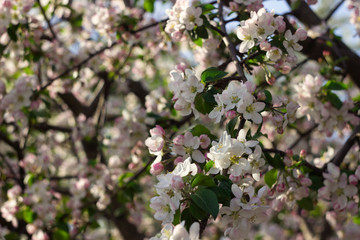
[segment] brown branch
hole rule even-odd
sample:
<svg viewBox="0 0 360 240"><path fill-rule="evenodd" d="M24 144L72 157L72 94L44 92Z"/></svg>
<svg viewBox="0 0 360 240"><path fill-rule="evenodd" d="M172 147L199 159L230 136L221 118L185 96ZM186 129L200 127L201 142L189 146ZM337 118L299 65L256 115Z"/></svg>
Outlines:
<svg viewBox="0 0 360 240"><path fill-rule="evenodd" d="M347 140L342 147L331 160L330 162L331 162L337 166L341 166L340 165L346 156L348 152L356 142L356 138L360 138L360 125L358 125L353 131L349 138ZM323 169L325 169L327 165L325 165L324 164Z"/></svg>
<svg viewBox="0 0 360 240"><path fill-rule="evenodd" d="M332 38L333 46L328 46L325 40L321 38L308 38L300 44L304 47L301 52L306 55L311 59L318 60L319 58L323 58L323 51L326 50L330 52L331 56L336 59L340 56L346 56L344 63L346 66L344 71L351 76L352 81L360 88L360 78L358 77L360 74L360 57L354 52L345 44L341 40ZM293 10L292 14L296 17L303 23L310 28L318 25L322 24L322 21L303 0L300 5L297 9ZM326 38L331 38L328 32ZM287 0L288 4L291 5L290 0ZM288 23L286 27L289 27Z"/></svg>
<svg viewBox="0 0 360 240"><path fill-rule="evenodd" d="M44 9L41 4L41 1L39 0L37 0L37 2L46 22L50 31L53 36L54 39L58 39L57 38L55 31L53 29L49 19L48 18Z"/></svg>
<svg viewBox="0 0 360 240"><path fill-rule="evenodd" d="M292 149L296 147L303 138L306 137L311 134L313 130L315 130L318 126L318 124L316 124L303 133L299 132L299 134L300 136L290 145L288 149Z"/></svg>
<svg viewBox="0 0 360 240"><path fill-rule="evenodd" d="M328 14L324 19L325 22L327 22L338 9L344 2L344 0L341 0Z"/></svg>
<svg viewBox="0 0 360 240"><path fill-rule="evenodd" d="M223 4L224 4L222 0L218 0L218 8L221 30L225 35L223 38L223 40L225 44L229 49L231 58L235 64L237 71L238 75L242 78L243 81L247 81L242 67L238 58L237 57L237 51L228 34L227 35L225 20L224 22L223 11Z"/></svg>

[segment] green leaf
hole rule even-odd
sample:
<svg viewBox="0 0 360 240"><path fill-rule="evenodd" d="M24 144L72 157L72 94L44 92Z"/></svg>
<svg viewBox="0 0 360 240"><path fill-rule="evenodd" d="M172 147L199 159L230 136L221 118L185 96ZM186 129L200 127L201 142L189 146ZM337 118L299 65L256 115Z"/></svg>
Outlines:
<svg viewBox="0 0 360 240"><path fill-rule="evenodd" d="M216 102L213 95L211 93L207 92L203 93L196 96L195 101L195 107L200 113L207 114L211 112L214 108L216 106Z"/></svg>
<svg viewBox="0 0 360 240"><path fill-rule="evenodd" d="M332 80L330 81L328 81L323 87L324 89L333 90L344 90L348 89L348 87L345 83L339 82Z"/></svg>
<svg viewBox="0 0 360 240"><path fill-rule="evenodd" d="M210 160L212 161L207 162L204 168L205 172L211 171L210 170L214 165L214 161Z"/></svg>
<svg viewBox="0 0 360 240"><path fill-rule="evenodd" d="M218 200L216 194L212 191L208 189L204 188L200 188L197 192L190 196L192 201L193 202L200 208L206 212L212 215L215 220L217 216L219 211L219 207Z"/></svg>
<svg viewBox="0 0 360 240"><path fill-rule="evenodd" d="M10 25L10 26L7 30L7 32L11 40L15 42L18 40L17 33L16 33L19 27L19 24L15 25Z"/></svg>
<svg viewBox="0 0 360 240"><path fill-rule="evenodd" d="M25 222L26 221L28 223L32 223L34 221L35 215L31 210L32 209L28 208L27 209L23 211L22 215Z"/></svg>
<svg viewBox="0 0 360 240"><path fill-rule="evenodd" d="M356 216L353 218L353 222L356 224L360 225L360 216L358 216L360 215Z"/></svg>
<svg viewBox="0 0 360 240"><path fill-rule="evenodd" d="M232 138L236 138L237 132L235 129L237 121L238 121L238 116L234 118L235 119L230 120L228 124L226 126L226 130L228 133Z"/></svg>
<svg viewBox="0 0 360 240"><path fill-rule="evenodd" d="M312 184L309 188L315 191L316 191L322 187L323 186L324 186L322 177L314 174L310 174L309 176L310 180L311 178Z"/></svg>
<svg viewBox="0 0 360 240"><path fill-rule="evenodd" d="M272 94L267 90L263 90L264 93L266 97L265 102L267 103L271 103L272 101Z"/></svg>
<svg viewBox="0 0 360 240"><path fill-rule="evenodd" d="M189 229L193 222L194 223L196 220L196 218L194 218L190 211L190 208L187 208L183 210L181 214L181 221L185 221L185 226L188 230Z"/></svg>
<svg viewBox="0 0 360 240"><path fill-rule="evenodd" d="M213 82L222 78L228 74L229 73L220 70L214 67L211 67L207 69L201 74L201 80L204 84L205 83Z"/></svg>
<svg viewBox="0 0 360 240"><path fill-rule="evenodd" d="M174 225L176 225L180 223L181 212L180 209L177 209L175 213L173 222L171 223Z"/></svg>
<svg viewBox="0 0 360 240"><path fill-rule="evenodd" d="M206 27L203 25L201 26L196 28L196 30L195 30L198 37L203 39L207 39L209 35L208 34Z"/></svg>
<svg viewBox="0 0 360 240"><path fill-rule="evenodd" d="M278 175L278 170L276 169L272 169L266 173L264 177L265 182L268 186L270 188L276 183Z"/></svg>
<svg viewBox="0 0 360 240"><path fill-rule="evenodd" d="M232 192L231 188L232 184L231 180L225 177L227 179L224 179L218 180L218 186L216 187L210 187L209 189L213 191L216 195L218 199L218 202L226 206L228 206L230 205L230 201L232 198Z"/></svg>
<svg viewBox="0 0 360 240"><path fill-rule="evenodd" d="M285 166L282 159L280 155L276 153L274 157L270 157L272 156L268 153L264 152L265 157L268 163L272 166L277 169L284 169L285 167Z"/></svg>
<svg viewBox="0 0 360 240"><path fill-rule="evenodd" d="M189 207L191 215L196 219L201 220L207 219L209 217L209 213L206 212L196 205L195 203L191 202Z"/></svg>
<svg viewBox="0 0 360 240"><path fill-rule="evenodd" d="M68 232L58 229L56 229L53 233L52 239L57 240L69 240L70 238L70 236Z"/></svg>
<svg viewBox="0 0 360 240"><path fill-rule="evenodd" d="M203 134L210 135L211 135L211 133L209 129L208 129L204 126L200 124L197 124L197 125L190 130L190 131L193 135L194 136L199 136Z"/></svg>
<svg viewBox="0 0 360 240"><path fill-rule="evenodd" d="M342 107L342 103L338 96L335 94L331 92L329 92L326 96L326 100L330 102L335 108L340 109Z"/></svg>
<svg viewBox="0 0 360 240"><path fill-rule="evenodd" d="M154 6L155 0L145 0L144 3L144 9L148 12L153 12L154 10Z"/></svg>
<svg viewBox="0 0 360 240"><path fill-rule="evenodd" d="M211 10L216 9L214 5L212 4L205 4L201 6L202 10L202 14L206 14L210 12Z"/></svg>
<svg viewBox="0 0 360 240"><path fill-rule="evenodd" d="M193 178L192 182L191 183L192 188L194 188L196 186L204 186L209 187L216 186L216 185L213 179L209 176L202 174L196 174Z"/></svg>
<svg viewBox="0 0 360 240"><path fill-rule="evenodd" d="M307 198L304 198L298 201L297 202L300 208L301 207L303 209L310 211L314 209L314 205L312 199L309 197L305 197Z"/></svg>
<svg viewBox="0 0 360 240"><path fill-rule="evenodd" d="M3 237L7 240L16 240L20 239L19 235L15 233L12 232L7 234Z"/></svg>

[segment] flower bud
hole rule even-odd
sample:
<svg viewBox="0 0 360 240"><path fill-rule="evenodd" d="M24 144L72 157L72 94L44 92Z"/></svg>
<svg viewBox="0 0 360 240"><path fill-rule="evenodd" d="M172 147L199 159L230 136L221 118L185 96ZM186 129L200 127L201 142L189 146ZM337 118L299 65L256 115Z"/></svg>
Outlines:
<svg viewBox="0 0 360 240"><path fill-rule="evenodd" d="M206 149L210 144L210 139L207 135L203 134L200 136L200 144L201 148Z"/></svg>
<svg viewBox="0 0 360 240"><path fill-rule="evenodd" d="M233 2L229 2L229 6L232 12L233 11L235 12L239 10L239 5L237 3Z"/></svg>
<svg viewBox="0 0 360 240"><path fill-rule="evenodd" d="M349 176L349 183L352 185L356 186L358 182L358 178L353 174Z"/></svg>
<svg viewBox="0 0 360 240"><path fill-rule="evenodd" d="M307 36L307 33L304 29L300 28L296 30L295 35L300 41L302 41L306 40Z"/></svg>
<svg viewBox="0 0 360 240"><path fill-rule="evenodd" d="M227 111L225 115L227 119L231 120L236 117L236 111L232 110L228 111Z"/></svg>
<svg viewBox="0 0 360 240"><path fill-rule="evenodd" d="M305 158L307 153L305 149L302 149L300 152L300 156L301 158Z"/></svg>
<svg viewBox="0 0 360 240"><path fill-rule="evenodd" d="M179 157L181 156L177 157L174 161L174 163L176 166L179 162L180 163L184 161L183 157Z"/></svg>
<svg viewBox="0 0 360 240"><path fill-rule="evenodd" d="M174 176L173 176L171 180L171 184L172 188L177 189L175 190L179 190L183 188L184 186L184 182L182 178L182 177L176 175Z"/></svg>
<svg viewBox="0 0 360 240"><path fill-rule="evenodd" d="M276 190L279 194L280 193L284 192L286 187L284 183L279 183L278 185L277 183Z"/></svg>
<svg viewBox="0 0 360 240"><path fill-rule="evenodd" d="M162 163L160 162L156 163L155 163L151 166L150 173L153 175L158 175L163 171L164 167Z"/></svg>
<svg viewBox="0 0 360 240"><path fill-rule="evenodd" d="M241 177L239 176L235 176L231 174L230 173L229 179L234 183L239 183L241 179Z"/></svg>
<svg viewBox="0 0 360 240"><path fill-rule="evenodd" d="M176 145L180 146L184 145L184 135L180 135L176 136L173 140L173 143Z"/></svg>
<svg viewBox="0 0 360 240"><path fill-rule="evenodd" d="M300 179L300 184L301 182L302 186L308 187L312 185L312 183L311 179L307 178L308 177L304 177Z"/></svg>

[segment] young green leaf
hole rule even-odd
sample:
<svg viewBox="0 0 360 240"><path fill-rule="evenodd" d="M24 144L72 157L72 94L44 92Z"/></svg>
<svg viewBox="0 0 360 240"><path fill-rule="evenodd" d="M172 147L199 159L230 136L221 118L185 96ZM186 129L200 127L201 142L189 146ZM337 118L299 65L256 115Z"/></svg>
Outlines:
<svg viewBox="0 0 360 240"><path fill-rule="evenodd" d="M229 73L220 70L214 67L211 67L207 69L201 74L201 80L204 84L205 83L213 82L222 78L228 74Z"/></svg>
<svg viewBox="0 0 360 240"><path fill-rule="evenodd" d="M212 191L208 189L204 188L200 188L199 190L192 195L191 196L191 200L200 208L206 212L212 215L215 220L217 216L219 211L219 207L218 200L216 194Z"/></svg>
<svg viewBox="0 0 360 240"><path fill-rule="evenodd" d="M266 173L264 177L265 182L268 186L270 188L276 183L278 175L278 170L276 169L272 169Z"/></svg>

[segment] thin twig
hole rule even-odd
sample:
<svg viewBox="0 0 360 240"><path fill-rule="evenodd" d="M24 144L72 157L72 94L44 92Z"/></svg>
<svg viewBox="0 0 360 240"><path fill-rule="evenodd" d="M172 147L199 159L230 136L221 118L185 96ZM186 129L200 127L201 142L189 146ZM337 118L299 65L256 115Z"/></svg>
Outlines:
<svg viewBox="0 0 360 240"><path fill-rule="evenodd" d="M325 18L324 21L327 22L337 10L344 2L344 0L341 0L328 14Z"/></svg>
<svg viewBox="0 0 360 240"><path fill-rule="evenodd" d="M223 38L223 40L229 49L231 57L235 64L237 71L238 75L244 80L242 81L247 81L242 67L236 53L237 51L228 34L227 35L225 20L224 22L223 11L223 1L221 0L216 1L218 2L219 16L221 29L222 31L225 35Z"/></svg>

